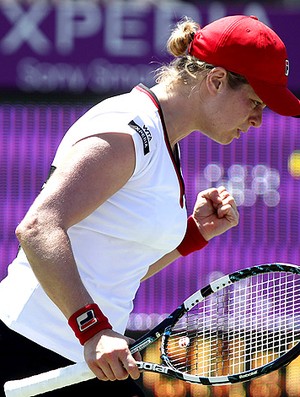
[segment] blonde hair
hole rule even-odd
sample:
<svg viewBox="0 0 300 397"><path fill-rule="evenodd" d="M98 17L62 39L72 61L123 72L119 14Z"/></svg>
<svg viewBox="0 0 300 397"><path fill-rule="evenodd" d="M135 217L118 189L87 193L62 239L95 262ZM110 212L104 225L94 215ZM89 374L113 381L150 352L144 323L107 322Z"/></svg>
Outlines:
<svg viewBox="0 0 300 397"><path fill-rule="evenodd" d="M155 73L156 82L158 83L163 82L169 84L181 80L185 84L193 85L197 83L196 79L199 73L204 74L216 66L212 65L200 60L193 56L188 54L188 48L193 39L196 32L200 30L200 25L188 17L183 17L176 25L167 42L167 51L176 58L167 65L164 65L157 69ZM243 84L247 84L247 81L241 76L231 72L228 72L228 82L231 88L235 88Z"/></svg>
<svg viewBox="0 0 300 397"><path fill-rule="evenodd" d="M193 21L192 19L186 17L177 23L176 28L172 31L167 43L167 48L168 52L176 57L186 54L189 44L193 41L194 35L200 28L199 24Z"/></svg>

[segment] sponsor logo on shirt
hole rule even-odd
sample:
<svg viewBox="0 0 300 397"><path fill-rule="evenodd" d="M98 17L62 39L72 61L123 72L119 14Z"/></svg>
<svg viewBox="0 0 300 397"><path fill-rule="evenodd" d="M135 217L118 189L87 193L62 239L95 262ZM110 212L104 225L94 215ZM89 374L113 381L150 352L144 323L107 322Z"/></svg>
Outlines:
<svg viewBox="0 0 300 397"><path fill-rule="evenodd" d="M150 148L149 143L151 141L152 137L150 130L144 125L142 127L137 124L137 123L133 120L129 122L129 126L135 130L140 136L142 140L143 144L144 155L148 154L150 152Z"/></svg>

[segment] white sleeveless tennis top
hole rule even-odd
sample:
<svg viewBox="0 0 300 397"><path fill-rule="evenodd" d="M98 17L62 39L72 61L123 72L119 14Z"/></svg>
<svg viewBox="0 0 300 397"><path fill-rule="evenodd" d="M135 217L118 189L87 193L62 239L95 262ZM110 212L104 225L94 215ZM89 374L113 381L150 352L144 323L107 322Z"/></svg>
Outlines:
<svg viewBox="0 0 300 397"><path fill-rule="evenodd" d="M114 132L130 134L134 143L136 155L136 166L130 181L85 219L68 230L75 258L83 281L88 291L112 324L114 330L124 334L130 312L133 307L132 302L140 283L140 279L146 274L149 266L163 256L177 247L185 234L187 216L184 199L183 184L179 167L172 153L165 129L162 112L154 95L146 87L139 85L129 93L110 98L96 105L80 118L67 132L58 149L53 162L53 167L59 167L61 161L71 146L80 139L94 134ZM8 275L0 284L0 317L8 326L32 340L74 361L83 361L83 349L69 327L65 318L59 310L46 295L36 279L22 250L10 265Z"/></svg>

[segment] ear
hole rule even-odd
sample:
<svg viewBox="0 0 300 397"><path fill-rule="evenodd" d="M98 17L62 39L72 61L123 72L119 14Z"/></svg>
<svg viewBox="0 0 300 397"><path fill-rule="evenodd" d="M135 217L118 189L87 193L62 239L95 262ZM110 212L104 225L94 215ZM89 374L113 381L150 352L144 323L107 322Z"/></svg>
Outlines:
<svg viewBox="0 0 300 397"><path fill-rule="evenodd" d="M222 91L222 89L226 86L227 82L227 70L221 67L215 67L207 74L206 81L208 91L213 95L215 95Z"/></svg>

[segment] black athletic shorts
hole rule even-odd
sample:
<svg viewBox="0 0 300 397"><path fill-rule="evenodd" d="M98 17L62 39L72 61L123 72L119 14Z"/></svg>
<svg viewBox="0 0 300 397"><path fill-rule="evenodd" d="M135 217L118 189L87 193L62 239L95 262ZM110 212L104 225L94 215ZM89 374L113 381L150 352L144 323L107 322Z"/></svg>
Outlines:
<svg viewBox="0 0 300 397"><path fill-rule="evenodd" d="M73 364L73 362L39 345L8 328L1 320L0 322L0 397L5 397L3 386L6 381L11 380L19 379L30 376L61 367ZM114 396L123 397L145 397L145 396L138 384L130 378L124 381L101 381L94 379L43 394L43 396L48 397L80 396L91 395L102 397L110 397Z"/></svg>

